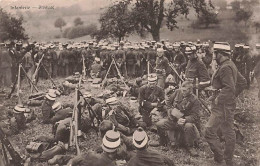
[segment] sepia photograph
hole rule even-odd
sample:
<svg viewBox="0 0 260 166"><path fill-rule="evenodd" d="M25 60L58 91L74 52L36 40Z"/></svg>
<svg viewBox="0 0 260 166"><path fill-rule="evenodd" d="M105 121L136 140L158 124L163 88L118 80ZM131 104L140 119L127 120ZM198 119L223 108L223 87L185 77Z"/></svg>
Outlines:
<svg viewBox="0 0 260 166"><path fill-rule="evenodd" d="M260 166L260 17L260 0L0 0L0 166Z"/></svg>

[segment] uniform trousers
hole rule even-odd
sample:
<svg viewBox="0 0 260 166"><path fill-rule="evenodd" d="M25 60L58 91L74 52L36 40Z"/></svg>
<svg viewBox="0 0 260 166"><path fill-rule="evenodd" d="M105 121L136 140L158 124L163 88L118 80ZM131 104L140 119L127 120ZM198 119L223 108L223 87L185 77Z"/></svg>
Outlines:
<svg viewBox="0 0 260 166"><path fill-rule="evenodd" d="M226 161L232 161L234 150L235 150L236 136L234 128L234 111L236 107L235 101L230 103L227 102L223 104L218 104L212 103L212 110L211 115L205 127L205 138L214 154L215 159L223 159L223 156ZM222 131L225 141L225 146L224 153L221 145L220 140L216 132L220 129Z"/></svg>

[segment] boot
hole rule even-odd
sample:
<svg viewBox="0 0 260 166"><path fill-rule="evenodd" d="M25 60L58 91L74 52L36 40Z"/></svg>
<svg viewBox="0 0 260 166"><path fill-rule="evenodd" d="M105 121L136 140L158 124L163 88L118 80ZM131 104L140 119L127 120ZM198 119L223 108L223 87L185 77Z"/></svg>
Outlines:
<svg viewBox="0 0 260 166"><path fill-rule="evenodd" d="M51 148L45 151L43 151L40 157L40 159L44 161L48 160L52 158L56 155L61 154L65 151L65 147L63 143L61 142L58 143L58 144Z"/></svg>

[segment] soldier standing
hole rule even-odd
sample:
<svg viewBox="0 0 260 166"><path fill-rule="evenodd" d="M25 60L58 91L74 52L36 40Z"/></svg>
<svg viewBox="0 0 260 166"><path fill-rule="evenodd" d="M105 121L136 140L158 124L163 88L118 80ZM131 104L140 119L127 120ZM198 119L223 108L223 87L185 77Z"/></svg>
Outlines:
<svg viewBox="0 0 260 166"><path fill-rule="evenodd" d="M210 82L209 74L208 73L205 64L201 61L198 58L196 54L196 47L194 46L187 46L185 50L185 52L189 59L186 69L185 73L186 79L190 80L195 82L195 79L198 78L199 83L198 88L200 89L209 86Z"/></svg>
<svg viewBox="0 0 260 166"><path fill-rule="evenodd" d="M169 63L168 59L164 56L164 50L162 48L158 48L160 49L157 49L157 53L156 66L156 70L158 82L157 81L158 86L162 88L163 90L165 86L166 72L168 72L169 68Z"/></svg>
<svg viewBox="0 0 260 166"><path fill-rule="evenodd" d="M211 114L206 126L205 134L205 138L214 154L214 159L217 163L221 163L225 159L227 166L233 166L233 154L235 149L236 137L234 126L234 111L236 107L235 96L236 86L238 71L234 63L230 60L231 52L230 46L224 45L218 48L215 52L216 57L216 61L219 66L218 70L213 74L212 81L212 85L214 89L216 89L214 97L212 101ZM225 149L223 153L220 141L217 135L217 132L220 128L225 138Z"/></svg>
<svg viewBox="0 0 260 166"><path fill-rule="evenodd" d="M130 48L126 53L126 61L127 73L130 78L133 78L135 75L135 69L137 60L136 57L136 53L134 51L134 47L132 46L130 46Z"/></svg>
<svg viewBox="0 0 260 166"><path fill-rule="evenodd" d="M12 59L9 52L7 46L8 48L8 45L4 45L6 46L1 50L0 51L0 71L1 69L0 74L1 83L0 85L4 86L2 87L7 87L11 85L12 79L12 75L11 71L12 65Z"/></svg>

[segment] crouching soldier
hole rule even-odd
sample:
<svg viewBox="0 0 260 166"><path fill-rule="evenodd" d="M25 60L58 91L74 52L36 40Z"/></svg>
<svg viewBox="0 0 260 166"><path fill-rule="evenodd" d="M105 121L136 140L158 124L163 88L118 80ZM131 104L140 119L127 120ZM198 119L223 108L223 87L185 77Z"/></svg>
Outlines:
<svg viewBox="0 0 260 166"><path fill-rule="evenodd" d="M132 129L138 126L145 126L142 123L136 120L132 112L134 112L125 106L114 97L112 97L106 100L107 108L105 108L99 105L100 106L96 105L93 109L94 111L97 115L101 121L105 119L109 120L114 124L116 129L126 135L130 135L134 132L133 131Z"/></svg>
<svg viewBox="0 0 260 166"><path fill-rule="evenodd" d="M160 120L156 125L158 133L160 137L160 145L167 145L168 140L166 135L166 131L171 131L174 133L175 143L183 144L192 157L198 155L193 147L195 142L199 139L199 131L198 129L200 125L200 115L199 117L201 107L199 102L196 96L192 92L193 87L192 82L188 81L184 81L182 85L181 89L176 91L171 95L167 104L168 118Z"/></svg>
<svg viewBox="0 0 260 166"><path fill-rule="evenodd" d="M14 108L12 113L10 113L11 117L6 121L0 122L0 126L5 134L8 135L18 134L20 130L24 130L26 127L26 118L24 114L27 110L23 105L16 105Z"/></svg>
<svg viewBox="0 0 260 166"><path fill-rule="evenodd" d="M72 116L72 114L73 110L69 107L65 108L63 108L62 104L59 102L57 102L53 104L52 109L53 110L55 115L50 119L50 121L53 125L54 124L59 121Z"/></svg>
<svg viewBox="0 0 260 166"><path fill-rule="evenodd" d="M144 122L146 123L147 127L150 127L152 124L152 120L150 115L151 111L155 108L158 108L159 111L162 111L163 107L162 102L164 101L165 97L164 90L156 85L157 83L157 78L156 74L150 74L148 77L148 85L143 85L139 90L139 111L140 113L143 117Z"/></svg>

